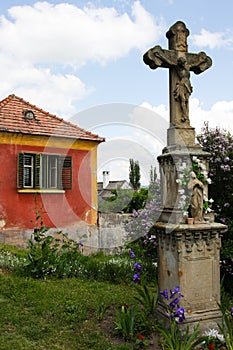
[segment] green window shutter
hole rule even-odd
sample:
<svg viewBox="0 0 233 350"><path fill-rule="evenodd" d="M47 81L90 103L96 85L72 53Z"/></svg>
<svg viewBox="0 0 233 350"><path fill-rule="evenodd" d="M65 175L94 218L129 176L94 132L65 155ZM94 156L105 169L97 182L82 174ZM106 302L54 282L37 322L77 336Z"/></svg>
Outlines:
<svg viewBox="0 0 233 350"><path fill-rule="evenodd" d="M41 188L41 174L40 176L41 172L41 154L36 154L35 157L35 166L34 170L35 172L35 176L34 181L35 179L35 188Z"/></svg>
<svg viewBox="0 0 233 350"><path fill-rule="evenodd" d="M72 189L72 157L70 156L64 156L66 157L61 156L60 159L60 187L65 190Z"/></svg>
<svg viewBox="0 0 233 350"><path fill-rule="evenodd" d="M17 179L17 188L21 189L23 188L24 180L23 178L24 174L24 153L19 153L18 156L18 162Z"/></svg>

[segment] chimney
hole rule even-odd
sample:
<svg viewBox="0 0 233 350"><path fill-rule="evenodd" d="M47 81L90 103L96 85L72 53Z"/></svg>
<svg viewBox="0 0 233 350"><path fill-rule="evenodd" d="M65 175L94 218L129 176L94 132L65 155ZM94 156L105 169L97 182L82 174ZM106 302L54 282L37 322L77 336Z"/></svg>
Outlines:
<svg viewBox="0 0 233 350"><path fill-rule="evenodd" d="M108 186L109 182L109 173L111 172L107 171L103 171L103 189L104 189Z"/></svg>

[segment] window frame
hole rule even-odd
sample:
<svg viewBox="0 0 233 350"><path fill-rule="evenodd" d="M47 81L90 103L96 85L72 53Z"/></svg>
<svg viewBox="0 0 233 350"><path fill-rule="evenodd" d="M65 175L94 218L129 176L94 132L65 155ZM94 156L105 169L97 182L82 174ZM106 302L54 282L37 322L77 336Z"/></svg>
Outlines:
<svg viewBox="0 0 233 350"><path fill-rule="evenodd" d="M71 190L72 188L72 156L65 156L57 154L43 153L23 152L18 153L17 185L19 192L30 190L38 192L47 192ZM25 186L25 169L30 166L25 166L25 160L29 155L32 160L32 166L31 170L32 186Z"/></svg>
<svg viewBox="0 0 233 350"><path fill-rule="evenodd" d="M26 188L33 188L34 186L34 158L33 156L29 154L25 154L23 165L23 187ZM31 159L31 164L27 164L26 160L26 156L29 159ZM30 184L31 185L28 185L26 184L27 180L27 177L29 177ZM28 172L29 170L29 173ZM28 175L29 174L29 176Z"/></svg>

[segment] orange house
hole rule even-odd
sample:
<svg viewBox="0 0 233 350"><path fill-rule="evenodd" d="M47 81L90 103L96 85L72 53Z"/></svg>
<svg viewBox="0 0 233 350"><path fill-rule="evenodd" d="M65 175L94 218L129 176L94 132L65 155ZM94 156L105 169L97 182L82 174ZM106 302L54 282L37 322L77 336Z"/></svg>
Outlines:
<svg viewBox="0 0 233 350"><path fill-rule="evenodd" d="M43 222L47 227L74 230L84 225L95 225L97 217L97 147L104 139L39 108L14 95L10 95L0 102L0 236L0 242L22 245L28 240L36 223L36 217L38 213L42 214Z"/></svg>

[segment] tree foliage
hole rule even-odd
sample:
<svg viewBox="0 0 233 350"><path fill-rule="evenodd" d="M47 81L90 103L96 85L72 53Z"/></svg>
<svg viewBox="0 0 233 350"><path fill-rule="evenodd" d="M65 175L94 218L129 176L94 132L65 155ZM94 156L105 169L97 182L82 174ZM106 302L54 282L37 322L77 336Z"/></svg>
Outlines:
<svg viewBox="0 0 233 350"><path fill-rule="evenodd" d="M138 161L134 161L133 159L130 159L129 174L129 179L130 183L132 186L134 190L139 190L140 186L141 186L140 181L141 176L140 173L140 166Z"/></svg>
<svg viewBox="0 0 233 350"><path fill-rule="evenodd" d="M125 212L134 195L134 191L129 189L121 189L119 188L111 191L112 195L107 198L100 198L98 207L100 212L110 212L114 213Z"/></svg>
<svg viewBox="0 0 233 350"><path fill-rule="evenodd" d="M233 272L233 216L232 212L233 208L233 136L228 131L217 128L218 127L210 129L207 122L203 128L200 135L198 135L198 140L203 148L203 150L210 153L209 169L209 176L211 180L211 184L209 186L209 197L214 199L213 207L215 214L216 221L228 225L228 232L222 237L221 262L221 270L226 276L225 280L229 287L229 281L232 280ZM233 283L231 281L231 288L233 287Z"/></svg>

